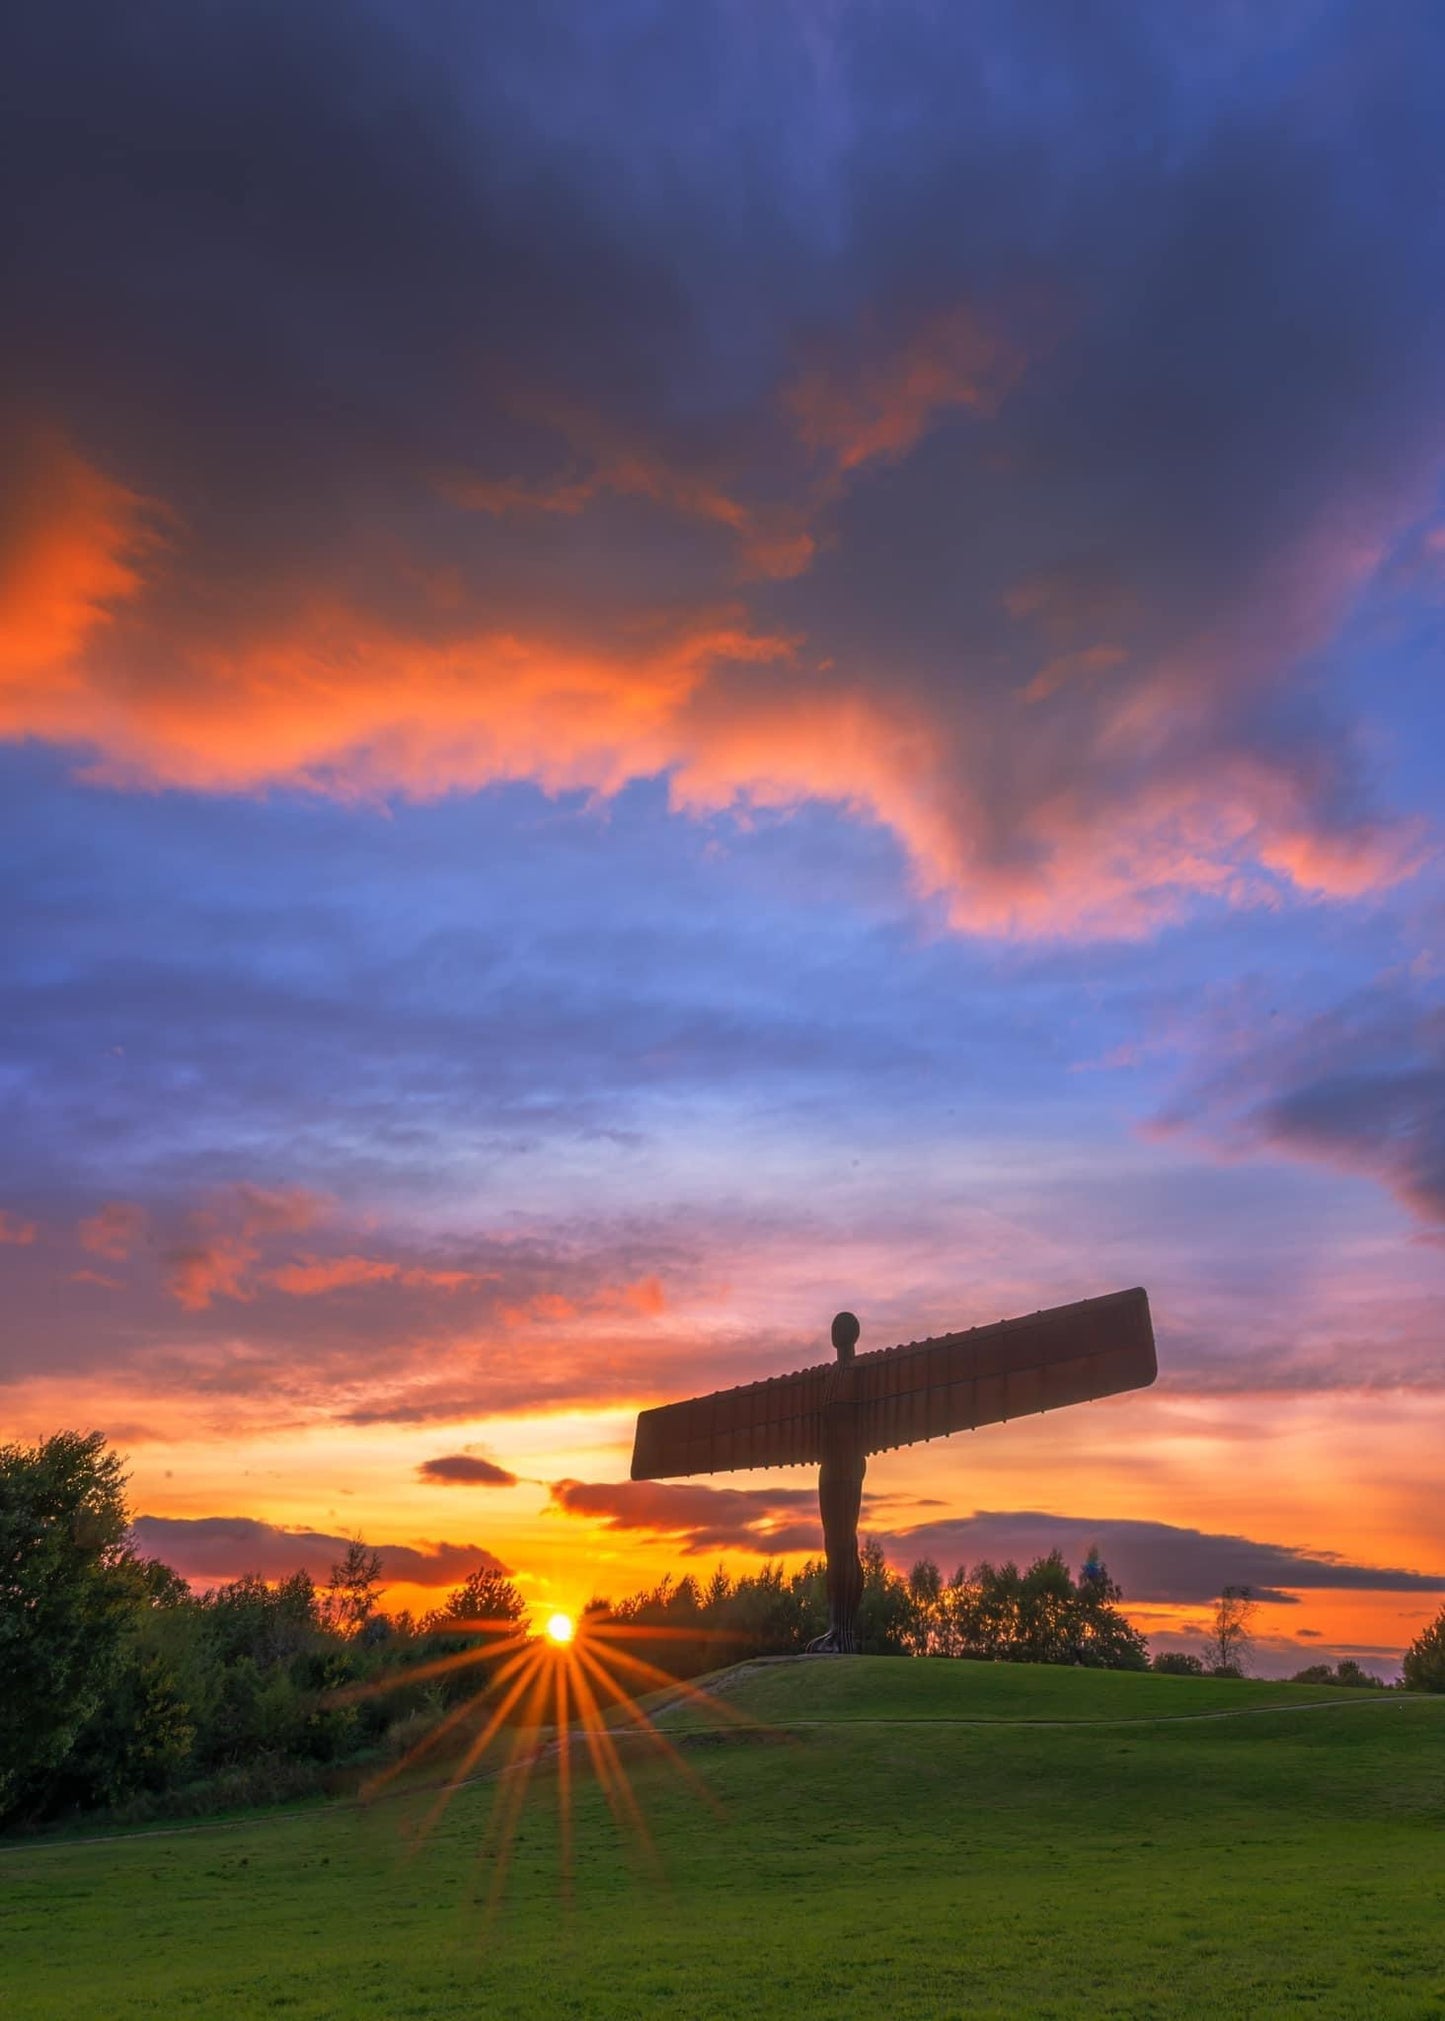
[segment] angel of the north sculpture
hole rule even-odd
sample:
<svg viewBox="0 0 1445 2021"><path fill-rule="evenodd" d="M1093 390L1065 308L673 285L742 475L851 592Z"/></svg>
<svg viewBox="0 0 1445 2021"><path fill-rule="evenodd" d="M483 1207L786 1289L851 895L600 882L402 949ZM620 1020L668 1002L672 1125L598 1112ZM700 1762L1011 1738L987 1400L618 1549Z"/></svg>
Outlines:
<svg viewBox="0 0 1445 2021"><path fill-rule="evenodd" d="M819 1499L826 1551L829 1627L810 1648L819 1653L855 1653L862 1578L857 1532L867 1455L1147 1386L1156 1379L1157 1363L1147 1294L1136 1288L993 1324L858 1355L859 1321L851 1312L838 1313L831 1326L836 1361L642 1412L638 1418L631 1472L634 1481L794 1464L819 1464Z"/></svg>

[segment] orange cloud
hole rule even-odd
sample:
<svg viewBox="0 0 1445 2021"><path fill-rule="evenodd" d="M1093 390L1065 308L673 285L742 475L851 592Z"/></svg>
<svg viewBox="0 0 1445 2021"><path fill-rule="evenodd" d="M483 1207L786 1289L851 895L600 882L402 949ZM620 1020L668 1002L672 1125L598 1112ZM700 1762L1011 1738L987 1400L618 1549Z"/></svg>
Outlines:
<svg viewBox="0 0 1445 2021"><path fill-rule="evenodd" d="M231 1188L210 1207L188 1216L187 1236L165 1254L165 1283L170 1295L187 1310L204 1310L219 1296L246 1302L256 1295L251 1273L260 1259L263 1237L305 1231L321 1217L328 1205L321 1197L300 1187L265 1189L244 1182Z"/></svg>
<svg viewBox="0 0 1445 2021"><path fill-rule="evenodd" d="M134 598L143 586L139 560L154 543L146 501L86 463L59 436L33 428L9 445L5 504L0 505L0 728L22 733L27 726L26 690L33 679L60 675L95 630L109 621L116 605Z"/></svg>
<svg viewBox="0 0 1445 2021"><path fill-rule="evenodd" d="M245 1282L246 1275L260 1253L254 1244L242 1237L231 1236L185 1245L169 1251L166 1258L166 1286L173 1298L188 1311L205 1310L219 1295L246 1301L254 1295Z"/></svg>
<svg viewBox="0 0 1445 2021"><path fill-rule="evenodd" d="M647 1317L660 1317L667 1308L667 1298L660 1279L654 1275L640 1279L623 1288L623 1298Z"/></svg>
<svg viewBox="0 0 1445 2021"><path fill-rule="evenodd" d="M809 660L802 631L755 623L740 603L625 610L608 601L602 619L520 598L508 624L454 570L418 611L414 591L439 579L395 552L368 608L352 586L266 584L245 621L198 619L204 598L168 610L159 594L141 593L123 542L135 538L136 497L61 458L62 492L92 535L74 551L111 557L65 608L88 615L44 631L73 650L63 666L10 692L0 733L46 736L90 749L89 777L112 785L251 792L279 783L346 797L433 796L509 780L606 795L641 777L667 776L674 807L696 813L830 801L897 834L919 886L959 929L1009 935L1147 933L1202 893L1232 903L1274 902L1286 883L1312 895L1355 897L1401 876L1421 853L1415 832L1337 813L1350 797L1320 782L1333 759L1248 731L1250 703L1327 633L1385 550L1401 501L1367 500L1354 513L1327 513L1210 630L1146 645L1137 594L1107 571L1072 562L1022 577L1002 594L1037 671L1020 686L1004 658L930 668ZM759 513L713 477L682 473L565 415L592 463L554 487L473 486L476 509L574 514L608 487L723 525L741 540L799 538L851 470L905 453L945 411L991 412L1023 366L1022 353L972 308L938 315L894 351L853 365L813 364L787 395L800 439L827 467L802 479L801 505ZM198 1298L208 1278L193 1264L179 1280ZM94 627L109 615L104 655L94 650ZM219 1257L221 1287L243 1266Z"/></svg>
<svg viewBox="0 0 1445 2021"><path fill-rule="evenodd" d="M452 1290L470 1288L490 1280L493 1274L402 1265L396 1262L353 1254L330 1257L309 1256L268 1273L266 1281L276 1288L294 1296L316 1296L338 1289L373 1283L397 1283L407 1287Z"/></svg>
<svg viewBox="0 0 1445 2021"><path fill-rule="evenodd" d="M611 645L580 646L548 633L463 632L441 642L417 638L380 624L356 608L327 603L302 609L286 631L231 646L182 646L185 678L137 681L123 697L98 670L36 715L34 730L99 747L90 775L113 784L161 784L207 790L246 790L281 780L349 796L402 791L425 797L503 779L532 779L548 790L616 790L632 777L666 769L676 748L680 713L713 671L729 663L786 659L794 641L751 631L739 611L716 613L686 622L648 620Z"/></svg>
<svg viewBox="0 0 1445 2021"><path fill-rule="evenodd" d="M0 1245L29 1246L35 1242L38 1234L38 1224L32 1221L23 1221L0 1209Z"/></svg>
<svg viewBox="0 0 1445 2021"><path fill-rule="evenodd" d="M148 1218L144 1209L136 1204L123 1201L107 1202L94 1216L79 1222L77 1231L81 1246L90 1253L115 1261L126 1259L145 1232Z"/></svg>
<svg viewBox="0 0 1445 2021"><path fill-rule="evenodd" d="M635 1312L649 1318L660 1317L667 1309L667 1297L660 1279L654 1274L631 1282L600 1286L579 1299L552 1292L541 1292L521 1302L510 1303L497 1314L502 1324L512 1330L540 1325L565 1325L578 1320Z"/></svg>

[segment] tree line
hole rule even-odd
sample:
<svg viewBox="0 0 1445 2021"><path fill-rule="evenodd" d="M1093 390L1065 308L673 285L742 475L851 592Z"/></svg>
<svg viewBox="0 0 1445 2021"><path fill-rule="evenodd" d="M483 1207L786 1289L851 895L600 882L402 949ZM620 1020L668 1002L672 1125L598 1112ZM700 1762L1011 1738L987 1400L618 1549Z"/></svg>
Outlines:
<svg viewBox="0 0 1445 2021"><path fill-rule="evenodd" d="M64 1432L35 1446L0 1446L0 1827L36 1824L88 1809L129 1817L275 1801L351 1784L369 1767L393 1762L488 1683L497 1631L479 1632L478 1622L526 1627L525 1601L507 1576L484 1563L423 1618L381 1609L382 1554L355 1540L321 1587L303 1570L275 1582L249 1574L198 1594L171 1568L132 1549L122 1461L99 1435ZM1075 1575L1057 1550L1027 1566L980 1564L947 1577L927 1558L900 1577L873 1539L864 1544L860 1639L864 1653L1148 1669L1148 1643L1120 1611L1121 1591L1095 1552ZM755 1656L799 1653L827 1624L824 1565L813 1560L791 1573L773 1562L740 1577L670 1578L614 1603L595 1599L585 1611L638 1634L637 1649L657 1670L681 1679ZM1151 1665L1160 1672L1241 1676L1248 1659L1252 1599L1246 1588L1225 1588L1202 1657L1165 1651ZM1405 1683L1412 1689L1445 1690L1445 1609L1405 1656ZM1300 1682L1378 1685L1356 1665L1304 1670Z"/></svg>

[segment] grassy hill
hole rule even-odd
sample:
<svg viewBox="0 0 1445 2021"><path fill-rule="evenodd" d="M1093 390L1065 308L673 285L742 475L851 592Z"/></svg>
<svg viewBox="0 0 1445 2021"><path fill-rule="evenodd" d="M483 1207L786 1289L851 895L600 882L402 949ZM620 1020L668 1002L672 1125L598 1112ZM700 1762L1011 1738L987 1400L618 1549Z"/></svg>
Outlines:
<svg viewBox="0 0 1445 2021"><path fill-rule="evenodd" d="M1021 2017L1347 2016L1389 2021L1445 2016L1445 1699L1077 1671L884 1659L766 1665L724 1679L727 1702L758 1725L719 1725L683 1699L658 1716L717 1807L639 1742L617 1742L651 1845L616 1825L596 1779L579 1759L572 1768L574 1877L568 1897L560 1884L555 1754L533 1776L493 1914L498 1861L486 1829L493 1804L520 1786L508 1775L463 1787L425 1839L416 1829L434 1799L419 1790L365 1810L337 1807L95 1841L21 1845L0 1852L0 2013L9 2021L198 2017L711 2016Z"/></svg>

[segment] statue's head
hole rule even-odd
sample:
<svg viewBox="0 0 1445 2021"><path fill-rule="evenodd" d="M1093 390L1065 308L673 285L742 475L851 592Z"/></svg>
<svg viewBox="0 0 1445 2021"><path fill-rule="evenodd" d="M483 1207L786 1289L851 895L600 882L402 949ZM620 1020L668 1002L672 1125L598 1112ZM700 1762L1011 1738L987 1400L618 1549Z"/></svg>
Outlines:
<svg viewBox="0 0 1445 2021"><path fill-rule="evenodd" d="M859 1321L855 1315L847 1310L837 1314L832 1322L831 1337L839 1361L852 1360L861 1329Z"/></svg>

